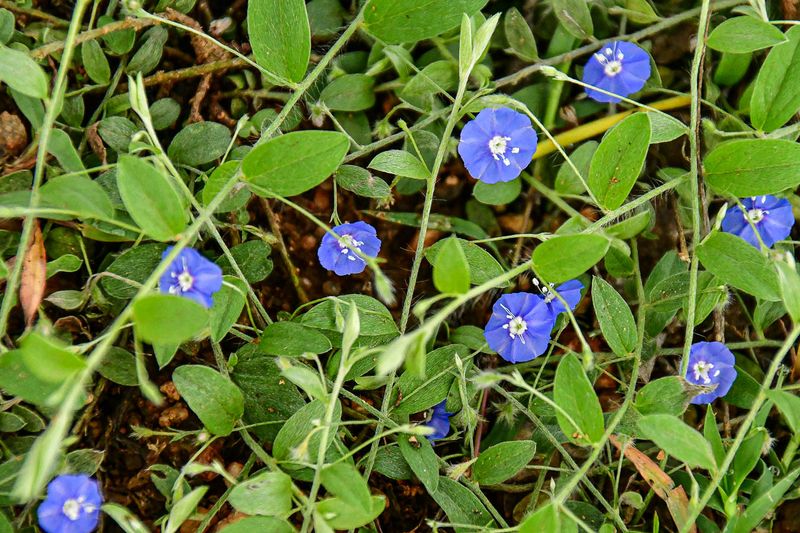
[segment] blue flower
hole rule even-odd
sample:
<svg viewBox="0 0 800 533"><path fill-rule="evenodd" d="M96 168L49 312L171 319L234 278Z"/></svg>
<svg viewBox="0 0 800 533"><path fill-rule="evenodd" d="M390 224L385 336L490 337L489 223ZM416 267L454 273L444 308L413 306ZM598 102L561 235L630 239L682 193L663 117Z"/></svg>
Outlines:
<svg viewBox="0 0 800 533"><path fill-rule="evenodd" d="M450 428L449 418L454 414L447 412L445 408L446 400L443 400L434 407L430 419L426 422L426 426L433 429L433 433L426 436L430 441L434 441L444 438L449 434Z"/></svg>
<svg viewBox="0 0 800 533"><path fill-rule="evenodd" d="M38 519L40 528L47 533L89 533L97 527L100 508L103 502L97 481L84 474L77 475L62 475L55 478L49 483L45 500L41 503L38 509Z"/></svg>
<svg viewBox="0 0 800 533"><path fill-rule="evenodd" d="M733 206L726 212L721 225L723 231L737 235L758 249L759 243L754 230L754 226L766 246L770 248L777 242L787 238L790 234L795 221L791 205L788 200L770 195L741 199L744 210L738 205Z"/></svg>
<svg viewBox="0 0 800 533"><path fill-rule="evenodd" d="M489 184L512 181L529 165L536 150L538 138L528 117L523 114L508 108L503 107L498 109L484 109L462 129L458 151L467 169L473 177Z"/></svg>
<svg viewBox="0 0 800 533"><path fill-rule="evenodd" d="M505 360L512 363L529 361L542 354L547 348L555 321L555 316L546 302L541 296L530 293L512 293L503 295L493 306L493 313L484 330L484 336L490 348L495 351Z"/></svg>
<svg viewBox="0 0 800 533"><path fill-rule="evenodd" d="M697 385L710 386L717 385L713 391L695 396L690 402L694 404L708 404L717 398L725 396L731 387L737 376L734 356L726 346L719 342L698 342L691 346L686 378L690 382Z"/></svg>
<svg viewBox="0 0 800 533"><path fill-rule="evenodd" d="M651 73L650 57L644 50L634 44L623 41L615 41L604 46L590 58L584 68L583 77L583 82L608 92L627 97L629 95L637 92L643 88ZM596 90L587 88L586 93L592 99L599 102L620 102L619 98L602 93Z"/></svg>
<svg viewBox="0 0 800 533"><path fill-rule="evenodd" d="M581 292L584 287L583 283L578 280L572 279L556 287L555 291L566 301L569 306L570 310L574 310L581 299ZM566 308L562 302L553 293L551 289L544 287L542 289L544 296L544 300L553 315L554 319L561 313L565 312Z"/></svg>
<svg viewBox="0 0 800 533"><path fill-rule="evenodd" d="M213 304L212 295L221 289L222 283L222 271L220 267L207 259L196 250L189 248L185 248L179 253L159 280L159 287L161 292L185 297L193 300L208 308ZM167 247L162 256L162 260L166 258L173 247Z"/></svg>
<svg viewBox="0 0 800 533"><path fill-rule="evenodd" d="M347 223L332 228L333 232L341 238L339 240L328 232L324 235L318 250L318 257L321 264L324 268L341 276L362 273L366 267L366 261L356 254L352 249L358 250L365 255L371 257L377 257L381 247L381 242L374 227L362 221Z"/></svg>

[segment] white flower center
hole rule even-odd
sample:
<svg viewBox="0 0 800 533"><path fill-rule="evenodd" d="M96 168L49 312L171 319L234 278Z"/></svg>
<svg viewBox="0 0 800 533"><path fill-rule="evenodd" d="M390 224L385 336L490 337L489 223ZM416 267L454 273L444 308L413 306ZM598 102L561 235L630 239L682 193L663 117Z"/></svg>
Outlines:
<svg viewBox="0 0 800 533"><path fill-rule="evenodd" d="M752 223L756 224L762 221L764 217L768 214L768 211L757 208L753 208L748 210L745 214L745 219Z"/></svg>
<svg viewBox="0 0 800 533"><path fill-rule="evenodd" d="M192 287L194 279L190 273L185 269L177 278L180 287L182 292L190 291Z"/></svg>
<svg viewBox="0 0 800 533"><path fill-rule="evenodd" d="M82 512L91 513L95 511L96 509L95 505L85 503L85 497L81 495L78 499L71 498L66 500L62 507L62 512L69 520L74 521L78 520Z"/></svg>
<svg viewBox="0 0 800 533"><path fill-rule="evenodd" d="M613 50L609 47L607 47L600 53L595 53L594 56L604 68L605 75L609 77L614 77L623 71L623 64L624 54L620 51Z"/></svg>
<svg viewBox="0 0 800 533"><path fill-rule="evenodd" d="M716 366L709 362L703 361L699 361L693 366L694 378L696 381L703 380L703 383L707 385L711 383L711 378L708 373ZM711 377L716 377L720 374L720 370L716 370Z"/></svg>
<svg viewBox="0 0 800 533"><path fill-rule="evenodd" d="M360 258L352 252L352 248L353 249L360 251L360 247L364 245L364 242L356 240L352 235L347 234L340 236L340 240L338 243L340 248L340 252L347 255L348 260L352 261L356 261Z"/></svg>
<svg viewBox="0 0 800 533"><path fill-rule="evenodd" d="M506 153L509 147L508 143L512 140L511 137L505 136L495 135L488 143L489 150L495 160L502 161L505 166L509 166L512 162L506 157ZM511 147L511 153L516 155L521 150L517 147Z"/></svg>
<svg viewBox="0 0 800 533"><path fill-rule="evenodd" d="M508 330L510 336L513 341L518 336L523 345L525 341L523 334L527 331L528 327L524 319L520 316L516 316L512 313L507 308L503 307L507 314L506 318L510 320L502 328Z"/></svg>

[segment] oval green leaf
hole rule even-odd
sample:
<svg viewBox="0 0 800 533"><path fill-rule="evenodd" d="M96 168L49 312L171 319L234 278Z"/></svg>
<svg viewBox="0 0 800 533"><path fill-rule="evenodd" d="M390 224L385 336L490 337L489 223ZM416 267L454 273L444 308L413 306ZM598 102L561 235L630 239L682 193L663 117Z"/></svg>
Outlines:
<svg viewBox="0 0 800 533"><path fill-rule="evenodd" d="M614 353L623 357L628 356L636 349L637 341L637 335L636 324L632 313L628 305L620 294L607 282L601 278L595 277L592 282L592 302L604 338Z"/></svg>
<svg viewBox="0 0 800 533"><path fill-rule="evenodd" d="M700 467L712 472L716 470L716 464L710 444L700 433L686 424L677 417L666 414L656 414L646 416L639 420L638 427L644 437L652 441L670 455L692 467Z"/></svg>
<svg viewBox="0 0 800 533"><path fill-rule="evenodd" d="M708 237L696 250L700 261L705 268L727 284L765 300L776 301L780 300L780 290L776 271L773 264L755 248L742 239L729 233L717 232Z"/></svg>
<svg viewBox="0 0 800 533"><path fill-rule="evenodd" d="M458 26L462 19L462 14L472 16L487 4L487 0L372 0L365 10L364 23L366 28L371 34L388 43L400 43L417 41L433 37Z"/></svg>
<svg viewBox="0 0 800 533"><path fill-rule="evenodd" d="M152 343L167 344L180 343L198 335L208 325L209 317L208 311L200 304L190 299L168 294L151 294L138 299L133 306L133 314L137 333L146 341Z"/></svg>
<svg viewBox="0 0 800 533"><path fill-rule="evenodd" d="M603 236L591 234L557 236L549 239L537 246L532 255L533 267L538 275L548 282L559 283L575 278L593 266L603 258L609 248L610 242Z"/></svg>
<svg viewBox="0 0 800 533"><path fill-rule="evenodd" d="M750 104L751 118L753 124L756 128L766 131L771 131L781 127L795 115L800 108L800 27L794 26L785 34L789 41L776 46L770 52L760 70L754 85Z"/></svg>
<svg viewBox="0 0 800 533"><path fill-rule="evenodd" d="M348 152L349 142L346 136L338 132L326 131L301 131L286 134L269 140L255 147L242 161L242 170L245 181L255 186L257 194L273 194L281 196L294 196L307 191L318 185L336 171Z"/></svg>
<svg viewBox="0 0 800 533"><path fill-rule="evenodd" d="M310 57L311 43L310 27L304 0L253 0L248 3L247 22L251 45L257 63L271 73L284 80L299 82L304 78Z"/></svg>
<svg viewBox="0 0 800 533"><path fill-rule="evenodd" d="M727 20L715 28L708 37L707 44L709 48L723 52L739 54L747 53L774 46L786 41L784 34L772 24L750 16L739 16Z"/></svg>
<svg viewBox="0 0 800 533"><path fill-rule="evenodd" d="M598 398L591 383L586 375L580 362L574 354L570 353L563 357L556 371L554 386L553 399L560 410L556 410L557 421L562 431L571 442L580 445L585 445L601 441L604 431L604 423L602 409Z"/></svg>
<svg viewBox="0 0 800 533"><path fill-rule="evenodd" d="M756 196L776 193L800 185L800 145L793 141L773 139L751 139L727 142L712 150L705 158L704 162L706 182L718 193L741 197Z"/></svg>
<svg viewBox="0 0 800 533"><path fill-rule="evenodd" d="M626 118L605 136L593 156L589 172L588 185L602 207L612 211L623 204L642 171L650 142L651 129L649 116L645 113L635 113Z"/></svg>
<svg viewBox="0 0 800 533"><path fill-rule="evenodd" d="M124 155L120 157L117 169L117 184L120 195L126 208L133 219L145 233L156 240L164 241L173 240L186 226L186 212L177 192L170 184L168 178L147 162L132 156Z"/></svg>
<svg viewBox="0 0 800 533"><path fill-rule="evenodd" d="M177 368L173 373L173 381L181 396L200 419L208 430L217 435L227 435L231 433L235 423L243 416L244 404L243 395L237 386L226 377L209 367L198 365L184 365Z"/></svg>

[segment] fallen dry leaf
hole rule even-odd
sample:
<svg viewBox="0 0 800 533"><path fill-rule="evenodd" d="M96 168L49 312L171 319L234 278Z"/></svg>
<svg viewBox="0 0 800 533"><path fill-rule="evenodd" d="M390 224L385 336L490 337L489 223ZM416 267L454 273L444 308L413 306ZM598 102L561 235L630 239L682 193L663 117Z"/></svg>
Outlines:
<svg viewBox="0 0 800 533"><path fill-rule="evenodd" d="M688 498L682 486L676 486L672 478L661 469L653 460L630 444L624 446L613 434L609 440L617 449L623 452L625 456L636 468L645 481L649 484L656 494L666 502L669 511L678 528L681 529L686 524L689 512L688 507ZM691 533L697 533L696 525L691 525L688 530Z"/></svg>
<svg viewBox="0 0 800 533"><path fill-rule="evenodd" d="M30 327L44 296L46 281L46 255L43 238L38 221L34 221L32 237L24 258L19 295L25 318L26 326Z"/></svg>

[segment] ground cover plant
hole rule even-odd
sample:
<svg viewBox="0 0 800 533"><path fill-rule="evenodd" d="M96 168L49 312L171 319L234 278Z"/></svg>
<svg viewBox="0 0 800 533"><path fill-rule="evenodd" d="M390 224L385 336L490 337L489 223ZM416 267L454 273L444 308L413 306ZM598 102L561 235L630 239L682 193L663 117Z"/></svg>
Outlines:
<svg viewBox="0 0 800 533"><path fill-rule="evenodd" d="M0 532L181 531L257 532L408 531L622 531L739 532L799 530L800 360L800 275L795 264L797 188L800 183L800 4L793 0L245 0L71 1L0 0L0 449Z"/></svg>

